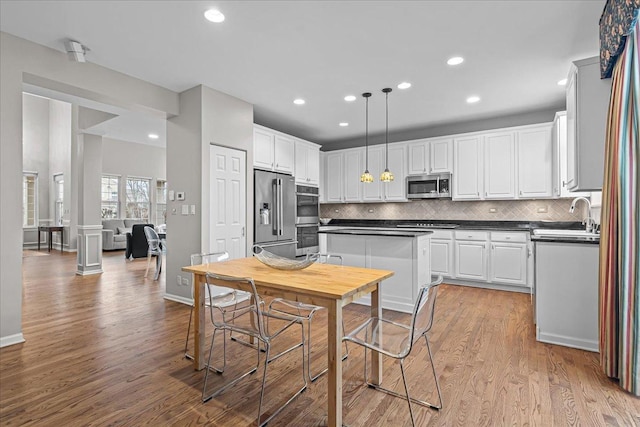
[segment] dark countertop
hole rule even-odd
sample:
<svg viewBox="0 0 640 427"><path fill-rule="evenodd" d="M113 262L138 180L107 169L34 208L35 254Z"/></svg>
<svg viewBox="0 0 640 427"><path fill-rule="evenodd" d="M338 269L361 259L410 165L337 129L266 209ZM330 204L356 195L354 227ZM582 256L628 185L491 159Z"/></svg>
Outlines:
<svg viewBox="0 0 640 427"><path fill-rule="evenodd" d="M319 233L334 234L364 235L385 236L408 237L416 237L434 233L429 230L421 230L417 231L413 230L404 230L400 229L396 230L382 229L373 227L369 229L361 228L348 228L326 229L319 230Z"/></svg>
<svg viewBox="0 0 640 427"><path fill-rule="evenodd" d="M423 230L434 229L471 230L504 231L516 231L531 232L535 229L581 230L585 227L581 222L567 221L487 221L465 220L368 220L332 219L329 224L320 227L320 233L339 234L384 235L404 235L410 237L422 234L422 229L418 225L429 225ZM591 244L599 244L599 238L576 236L541 236L532 234L531 241ZM332 227L340 227L333 230Z"/></svg>

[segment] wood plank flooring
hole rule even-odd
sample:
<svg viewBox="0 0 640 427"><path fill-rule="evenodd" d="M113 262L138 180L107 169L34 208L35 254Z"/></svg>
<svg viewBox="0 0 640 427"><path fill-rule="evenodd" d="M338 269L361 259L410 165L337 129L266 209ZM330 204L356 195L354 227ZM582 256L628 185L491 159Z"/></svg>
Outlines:
<svg viewBox="0 0 640 427"><path fill-rule="evenodd" d="M27 342L0 349L0 426L104 426L173 425L246 426L255 425L262 370L205 404L200 401L204 372L196 372L182 354L190 307L164 299L164 274L158 282L143 278L146 260L125 261L122 251L104 254L104 274L85 277L75 276L75 253L23 257L23 332ZM598 354L536 342L529 295L442 284L439 291L434 326L430 335L435 363L443 393L444 409L439 412L414 405L419 426L494 426L498 425L569 426L640 426L640 400L623 391L600 372ZM406 402L362 386L363 350L350 346L350 357L343 363L344 423L350 426L411 426ZM271 422L270 426L326 426L326 381L324 377L309 386L305 392ZM266 408L284 401L301 380L299 351L269 365ZM424 345L406 362L411 391L419 397L436 400ZM255 352L234 342L228 345L228 374L232 374L255 364ZM325 314L321 311L314 321L314 370L321 369L326 348ZM367 317L367 308L353 304L343 310L348 331ZM399 366L385 358L383 384L402 389ZM407 315L385 311L385 315L406 322ZM216 384L228 377L213 375Z"/></svg>

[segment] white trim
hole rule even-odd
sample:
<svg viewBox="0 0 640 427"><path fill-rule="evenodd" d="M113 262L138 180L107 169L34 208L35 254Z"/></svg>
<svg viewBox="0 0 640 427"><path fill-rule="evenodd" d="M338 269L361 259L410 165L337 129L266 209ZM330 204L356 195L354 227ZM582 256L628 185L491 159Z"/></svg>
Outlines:
<svg viewBox="0 0 640 427"><path fill-rule="evenodd" d="M599 342L592 340L586 340L573 337L549 333L540 333L539 328L537 328L537 341L579 349L595 352L599 352Z"/></svg>
<svg viewBox="0 0 640 427"><path fill-rule="evenodd" d="M188 298L177 295L166 293L165 292L164 299L184 304L191 306L193 306L194 301L192 298Z"/></svg>
<svg viewBox="0 0 640 427"><path fill-rule="evenodd" d="M77 228L79 230L102 230L103 227L101 223L100 225L78 225Z"/></svg>
<svg viewBox="0 0 640 427"><path fill-rule="evenodd" d="M11 335L3 337L0 337L0 348L25 342L26 341L22 333L18 333L18 334Z"/></svg>
<svg viewBox="0 0 640 427"><path fill-rule="evenodd" d="M101 269L96 270L80 271L78 268L76 271L76 275L86 276L95 274L99 274L103 273L103 270Z"/></svg>
<svg viewBox="0 0 640 427"><path fill-rule="evenodd" d="M101 266L102 239L102 233L97 233L95 234L84 234L85 250L84 258L85 262L85 267ZM89 244L90 240L94 240L97 239L98 243L96 255L98 258L98 262L90 263L88 261L88 256L90 248ZM100 225L100 230L102 227Z"/></svg>

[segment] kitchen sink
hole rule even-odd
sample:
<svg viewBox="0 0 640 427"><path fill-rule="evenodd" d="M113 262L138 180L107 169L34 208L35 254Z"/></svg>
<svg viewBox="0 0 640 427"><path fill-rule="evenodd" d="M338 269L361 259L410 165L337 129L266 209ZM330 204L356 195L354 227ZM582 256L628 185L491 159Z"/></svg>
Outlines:
<svg viewBox="0 0 640 427"><path fill-rule="evenodd" d="M539 236L546 236L569 237L580 237L599 238L600 235L598 233L588 232L585 230L573 230L551 229L534 229L532 234Z"/></svg>

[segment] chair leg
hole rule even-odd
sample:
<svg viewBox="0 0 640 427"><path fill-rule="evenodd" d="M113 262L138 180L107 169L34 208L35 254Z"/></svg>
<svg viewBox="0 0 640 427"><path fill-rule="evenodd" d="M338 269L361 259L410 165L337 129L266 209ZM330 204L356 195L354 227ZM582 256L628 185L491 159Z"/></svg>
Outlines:
<svg viewBox="0 0 640 427"><path fill-rule="evenodd" d="M145 272L144 278L147 278L149 269L150 268L151 256L152 255L148 254L147 259L147 266Z"/></svg>
<svg viewBox="0 0 640 427"><path fill-rule="evenodd" d="M409 397L409 393L408 386L406 380L404 365L404 359L400 359L400 365L402 377L403 382L405 390L406 398L409 408L410 415L412 423L412 426L415 427L415 420L411 403L411 398Z"/></svg>
<svg viewBox="0 0 640 427"><path fill-rule="evenodd" d="M435 409L440 409L443 407L443 403L441 395L441 391L437 374L435 368L434 360L433 359L429 341L427 336L428 335L424 334L425 341L427 347L433 375L436 386L437 391L439 400L439 404L440 405L436 406L426 403L430 406Z"/></svg>
<svg viewBox="0 0 640 427"><path fill-rule="evenodd" d="M328 372L328 367L314 375L311 374L311 347L312 349L311 340L311 325L312 315L308 320L308 331L307 358L306 362L308 375L311 382L315 382L321 376ZM349 354L348 350L348 346L346 341L344 341L346 351L342 358L343 361L347 359ZM344 335L345 328L344 325L344 319L342 325L342 335Z"/></svg>

